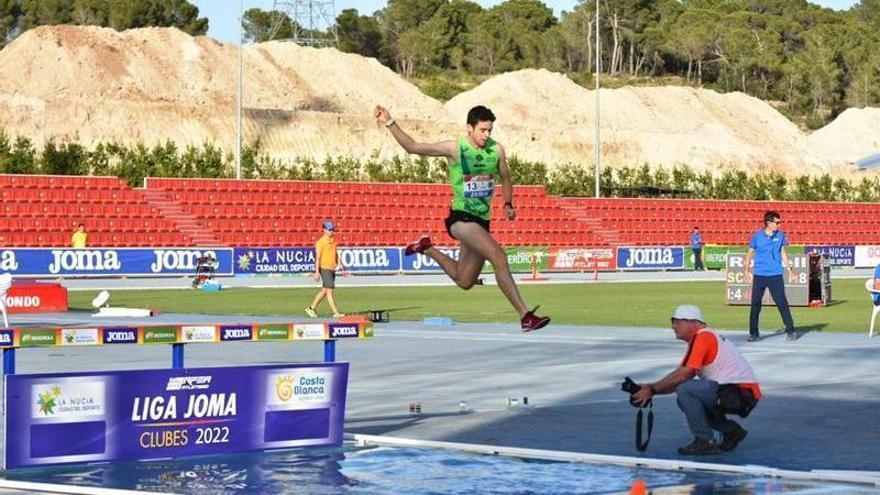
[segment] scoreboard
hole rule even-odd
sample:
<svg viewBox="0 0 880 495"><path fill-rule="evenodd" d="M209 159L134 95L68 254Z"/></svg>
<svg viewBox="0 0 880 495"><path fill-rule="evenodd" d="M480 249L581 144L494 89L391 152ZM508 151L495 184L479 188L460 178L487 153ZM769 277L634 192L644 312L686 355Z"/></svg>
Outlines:
<svg viewBox="0 0 880 495"><path fill-rule="evenodd" d="M785 280L785 292L790 306L808 306L810 302L809 273L809 260L807 255L789 255L788 257L792 264L790 274L786 271L783 276ZM744 265L747 254L729 253L727 257L726 288L726 305L751 305L752 284L745 280ZM776 305L767 289L764 294L762 304L766 306Z"/></svg>

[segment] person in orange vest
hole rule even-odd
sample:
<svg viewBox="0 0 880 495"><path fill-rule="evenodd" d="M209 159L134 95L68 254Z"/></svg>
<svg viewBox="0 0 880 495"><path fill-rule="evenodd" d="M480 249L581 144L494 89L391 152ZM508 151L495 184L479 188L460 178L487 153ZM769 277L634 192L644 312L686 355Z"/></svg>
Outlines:
<svg viewBox="0 0 880 495"><path fill-rule="evenodd" d="M662 379L652 383L639 383L640 390L631 397L636 403L647 404L654 395L676 393L678 406L685 415L694 438L693 442L677 449L680 455L711 455L732 450L747 436L747 431L736 422L724 416L730 412L718 407L726 402L722 397L729 397L732 390L740 409L739 416L746 417L762 395L754 371L737 348L728 340L709 329L698 306L682 305L675 309L670 321L676 338L688 343L688 349L680 365ZM716 444L714 430L722 434L722 441Z"/></svg>

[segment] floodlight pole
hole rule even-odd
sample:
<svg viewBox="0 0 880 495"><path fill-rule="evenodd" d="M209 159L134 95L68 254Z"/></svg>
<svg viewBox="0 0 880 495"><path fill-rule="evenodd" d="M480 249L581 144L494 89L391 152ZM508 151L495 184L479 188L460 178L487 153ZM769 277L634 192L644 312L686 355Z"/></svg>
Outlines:
<svg viewBox="0 0 880 495"><path fill-rule="evenodd" d="M600 133L600 32L600 13L599 6L600 0L596 0L596 13L595 52L596 61L595 66L595 134L594 140L595 156L595 197L600 198L600 172L601 166Z"/></svg>
<svg viewBox="0 0 880 495"><path fill-rule="evenodd" d="M236 150L236 179L241 179L242 167L242 140L243 136L242 121L242 106L243 84L243 0L240 0L239 35L238 66L239 64L238 77L237 106L237 127Z"/></svg>

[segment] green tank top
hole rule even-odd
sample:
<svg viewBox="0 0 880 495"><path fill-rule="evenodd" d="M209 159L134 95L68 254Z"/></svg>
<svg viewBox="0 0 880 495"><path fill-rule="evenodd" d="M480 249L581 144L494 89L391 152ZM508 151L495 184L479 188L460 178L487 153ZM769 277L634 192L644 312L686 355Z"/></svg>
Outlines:
<svg viewBox="0 0 880 495"><path fill-rule="evenodd" d="M465 138L461 137L458 141L459 152L457 161L449 165L450 177L453 193L452 209L469 213L488 221L490 217L490 208L495 186L494 177L498 170L499 158L495 141L489 138L484 148L478 149L471 146Z"/></svg>

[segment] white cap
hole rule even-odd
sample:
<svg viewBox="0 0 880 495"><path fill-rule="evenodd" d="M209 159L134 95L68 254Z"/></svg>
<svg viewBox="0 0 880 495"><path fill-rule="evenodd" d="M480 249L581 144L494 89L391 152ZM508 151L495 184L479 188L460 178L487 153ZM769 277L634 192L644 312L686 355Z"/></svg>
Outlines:
<svg viewBox="0 0 880 495"><path fill-rule="evenodd" d="M676 308L672 317L673 319L688 320L694 320L706 323L702 316L700 308L696 306L692 305L681 305Z"/></svg>

